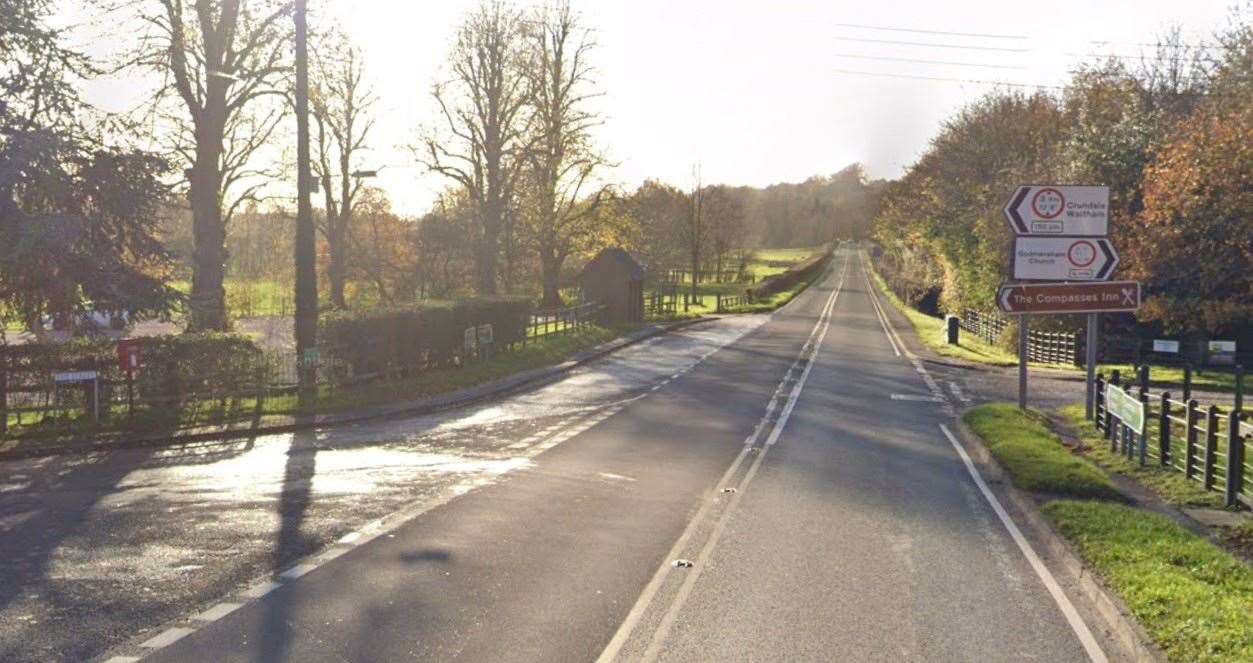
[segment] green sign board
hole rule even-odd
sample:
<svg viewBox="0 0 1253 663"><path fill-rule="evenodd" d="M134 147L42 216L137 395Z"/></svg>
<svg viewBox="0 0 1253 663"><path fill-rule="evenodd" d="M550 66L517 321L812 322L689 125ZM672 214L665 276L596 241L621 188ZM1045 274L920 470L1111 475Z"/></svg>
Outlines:
<svg viewBox="0 0 1253 663"><path fill-rule="evenodd" d="M1105 390L1105 401L1108 412L1139 434L1143 435L1145 429L1146 415L1146 404L1141 402L1138 398L1119 387L1112 385L1108 385Z"/></svg>

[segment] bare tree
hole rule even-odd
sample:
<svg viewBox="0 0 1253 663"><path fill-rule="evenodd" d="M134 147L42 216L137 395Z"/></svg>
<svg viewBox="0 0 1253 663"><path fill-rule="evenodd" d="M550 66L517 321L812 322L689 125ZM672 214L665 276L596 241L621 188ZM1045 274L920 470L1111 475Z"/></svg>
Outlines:
<svg viewBox="0 0 1253 663"><path fill-rule="evenodd" d="M701 260L701 250L706 238L706 232L703 206L705 191L702 184L700 164L696 164L693 169L694 179L694 186L690 196L690 207L688 216L682 230L683 237L686 244L691 261L691 297L696 298L700 274Z"/></svg>
<svg viewBox="0 0 1253 663"><path fill-rule="evenodd" d="M559 276L564 260L592 234L596 212L609 193L609 187L595 184L595 174L609 164L592 144L590 130L602 123L600 117L587 107L590 99L601 95L595 89L594 70L587 56L595 45L589 30L582 27L578 16L564 0L559 5L536 8L529 22L527 38L529 57L527 72L530 82L533 137L528 157L527 233L539 255L544 307L562 306L559 290Z"/></svg>
<svg viewBox="0 0 1253 663"><path fill-rule="evenodd" d="M497 292L500 236L524 159L527 138L526 111L528 78L525 73L521 13L499 0L487 0L466 18L459 30L449 61L451 81L434 85L432 94L442 114L439 128L426 132L419 150L421 161L432 171L448 177L464 188L474 207L478 227L475 257L478 292L491 295Z"/></svg>
<svg viewBox="0 0 1253 663"><path fill-rule="evenodd" d="M271 0L132 0L131 4L148 26L132 63L157 71L163 78L154 98L154 108L174 125L170 134L173 150L189 165L185 172L193 218L194 251L189 330L225 330L228 326L224 289L225 237L230 218L241 203L252 198L265 183L265 173L257 167L255 156L266 146L287 109L278 96L284 94L291 2ZM264 100L274 94L273 104Z"/></svg>
<svg viewBox="0 0 1253 663"><path fill-rule="evenodd" d="M324 197L325 221L321 229L329 250L328 276L332 306L346 308L345 291L349 235L354 213L354 205L362 186L362 173L354 169L354 157L364 149L375 120L368 114L377 97L364 79L364 68L360 51L351 45L341 33L333 31L324 38L314 61L317 77L311 97L311 112L316 128L316 159L313 165L314 174L319 180Z"/></svg>
<svg viewBox="0 0 1253 663"><path fill-rule="evenodd" d="M745 207L741 196L734 190L726 186L714 186L707 188L704 198L705 213L707 220L710 248L713 254L716 276L716 280L721 283L727 257L735 251L743 246L745 233Z"/></svg>

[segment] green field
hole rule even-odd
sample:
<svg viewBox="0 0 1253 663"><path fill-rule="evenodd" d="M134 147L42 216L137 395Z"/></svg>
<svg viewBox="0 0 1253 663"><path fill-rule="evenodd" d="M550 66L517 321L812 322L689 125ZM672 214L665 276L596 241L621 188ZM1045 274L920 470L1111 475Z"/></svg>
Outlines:
<svg viewBox="0 0 1253 663"><path fill-rule="evenodd" d="M769 277L785 272L790 266L824 250L825 246L778 249L758 249L750 256L745 269L754 276L754 283L700 283L697 288L697 299L691 300L686 312L680 300L678 313L694 317L717 313L717 295L730 296L741 295L756 284ZM740 313L768 312L783 306L807 287L809 283L803 283L789 290L775 294L767 300L757 301L747 305L730 309L724 312ZM680 296L691 291L690 282L679 286ZM653 294L651 289L646 295Z"/></svg>

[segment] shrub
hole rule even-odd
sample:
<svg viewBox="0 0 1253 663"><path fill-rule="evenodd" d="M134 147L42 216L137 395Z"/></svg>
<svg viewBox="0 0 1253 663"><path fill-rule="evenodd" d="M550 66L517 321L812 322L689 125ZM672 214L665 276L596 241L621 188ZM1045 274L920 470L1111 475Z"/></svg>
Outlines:
<svg viewBox="0 0 1253 663"><path fill-rule="evenodd" d="M143 400L179 402L195 398L234 394L263 387L268 376L266 362L261 350L247 337L228 334L186 334L139 338L141 366L135 377L136 396ZM32 344L6 347L0 350L0 361L9 374L8 384L41 389L52 381L52 373L59 371L97 370L105 386L125 383L126 375L118 365L115 342L111 340L77 339L65 344Z"/></svg>
<svg viewBox="0 0 1253 663"><path fill-rule="evenodd" d="M815 254L796 264L783 273L770 277L763 281L756 287L748 291L751 297L755 299L769 297L777 293L788 290L818 274L822 270L833 255L832 250L829 246L823 252Z"/></svg>
<svg viewBox="0 0 1253 663"><path fill-rule="evenodd" d="M361 311L341 311L332 313L322 318L320 334L323 357L332 368L330 378L335 381L351 381L381 374L399 376L410 375L432 367L452 365L464 357L464 330L491 323L496 347L501 348L523 340L531 308L531 302L525 298L501 297L448 301L429 301L410 305Z"/></svg>

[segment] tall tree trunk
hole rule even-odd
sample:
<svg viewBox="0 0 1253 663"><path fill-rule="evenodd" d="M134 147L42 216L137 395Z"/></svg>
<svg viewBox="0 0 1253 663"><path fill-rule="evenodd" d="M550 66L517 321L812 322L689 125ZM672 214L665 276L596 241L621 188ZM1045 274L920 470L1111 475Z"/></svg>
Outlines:
<svg viewBox="0 0 1253 663"><path fill-rule="evenodd" d="M489 192L489 197L487 203L484 207L482 220L483 232L481 236L477 262L478 280L478 290L480 295L492 296L497 294L497 264L499 256L499 238L501 227L502 210L503 204L496 192Z"/></svg>
<svg viewBox="0 0 1253 663"><path fill-rule="evenodd" d="M193 218L193 278L190 299L190 317L188 328L189 332L228 331L229 323L225 302L224 277L226 255L224 222L218 193L221 176L219 169L220 141L199 141L195 163L192 168L189 197ZM207 142L216 144L209 146L203 146Z"/></svg>
<svg viewBox="0 0 1253 663"><path fill-rule="evenodd" d="M564 304L560 294L559 282L561 266L563 261L562 257L555 252L547 249L542 249L540 255L543 293L541 306L545 308L561 308Z"/></svg>
<svg viewBox="0 0 1253 663"><path fill-rule="evenodd" d="M328 242L329 257L328 275L330 290L330 298L332 306L339 309L347 309L345 293L346 270L345 239L341 220L340 227L332 227L328 237L334 238Z"/></svg>

